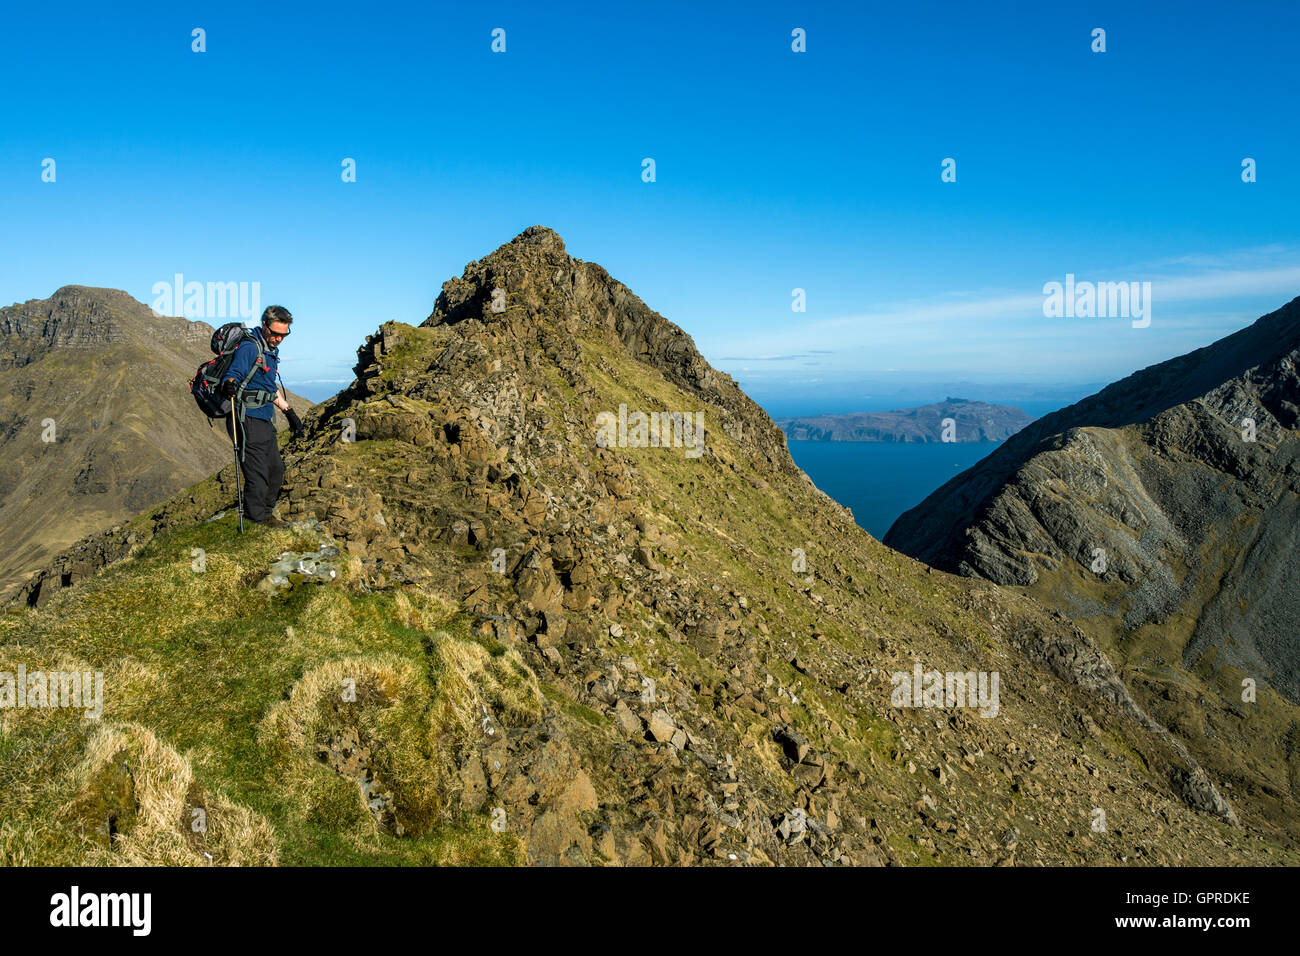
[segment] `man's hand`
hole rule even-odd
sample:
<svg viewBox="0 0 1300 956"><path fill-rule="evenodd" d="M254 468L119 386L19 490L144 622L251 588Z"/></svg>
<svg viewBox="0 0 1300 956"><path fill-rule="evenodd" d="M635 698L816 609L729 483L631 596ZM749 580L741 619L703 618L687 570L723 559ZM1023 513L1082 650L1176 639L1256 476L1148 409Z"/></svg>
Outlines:
<svg viewBox="0 0 1300 956"><path fill-rule="evenodd" d="M304 427L296 411L291 406L283 411L288 421L294 437L298 437L304 433Z"/></svg>
<svg viewBox="0 0 1300 956"><path fill-rule="evenodd" d="M234 397L238 387L236 382L232 377L223 381L218 388L219 394L225 397Z"/></svg>

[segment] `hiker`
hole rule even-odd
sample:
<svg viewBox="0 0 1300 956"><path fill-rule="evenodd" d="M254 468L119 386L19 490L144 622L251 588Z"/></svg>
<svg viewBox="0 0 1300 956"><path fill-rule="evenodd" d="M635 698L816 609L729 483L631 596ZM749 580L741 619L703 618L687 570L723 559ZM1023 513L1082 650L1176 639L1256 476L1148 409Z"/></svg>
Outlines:
<svg viewBox="0 0 1300 956"><path fill-rule="evenodd" d="M281 527L288 524L272 514L283 480L284 466L279 453L273 408L279 408L284 413L295 436L301 434L304 426L278 385L278 346L290 333L292 314L282 306L274 305L263 310L260 327L249 334L258 337L262 345L262 361L255 370L259 350L256 343L247 339L240 343L219 389L220 395L231 398L231 411L227 421L233 439L241 450L244 481L244 513L250 520L271 527ZM249 375L250 369L254 372L242 391L239 386Z"/></svg>

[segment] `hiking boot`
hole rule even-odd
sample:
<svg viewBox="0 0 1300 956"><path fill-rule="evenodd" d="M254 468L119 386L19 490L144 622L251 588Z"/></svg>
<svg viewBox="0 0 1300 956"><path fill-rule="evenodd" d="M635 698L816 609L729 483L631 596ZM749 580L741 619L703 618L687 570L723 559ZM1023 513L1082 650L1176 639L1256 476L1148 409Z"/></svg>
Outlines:
<svg viewBox="0 0 1300 956"><path fill-rule="evenodd" d="M266 527L279 528L288 527L289 523L278 517L273 516L259 523Z"/></svg>

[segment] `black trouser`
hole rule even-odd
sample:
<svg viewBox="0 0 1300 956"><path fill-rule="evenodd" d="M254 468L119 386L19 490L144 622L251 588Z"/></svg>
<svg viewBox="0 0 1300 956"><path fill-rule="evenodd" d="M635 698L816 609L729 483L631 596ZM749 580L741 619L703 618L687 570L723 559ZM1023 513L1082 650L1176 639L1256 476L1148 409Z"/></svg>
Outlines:
<svg viewBox="0 0 1300 956"><path fill-rule="evenodd" d="M284 466L279 452L277 434L273 422L245 416L241 439L244 483L243 494L245 516L255 522L263 522L270 518L283 482ZM234 416L227 418L229 434Z"/></svg>

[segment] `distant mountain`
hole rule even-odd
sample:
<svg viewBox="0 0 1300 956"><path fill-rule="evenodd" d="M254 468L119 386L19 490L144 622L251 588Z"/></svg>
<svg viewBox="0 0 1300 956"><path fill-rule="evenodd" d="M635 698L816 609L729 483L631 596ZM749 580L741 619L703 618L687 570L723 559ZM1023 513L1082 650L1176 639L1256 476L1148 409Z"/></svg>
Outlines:
<svg viewBox="0 0 1300 956"><path fill-rule="evenodd" d="M959 442L999 442L1018 432L1034 419L1018 408L950 397L939 403L890 411L824 415L779 419L776 423L790 439L823 441L900 442L939 442L944 440L945 419L952 419L952 440Z"/></svg>
<svg viewBox="0 0 1300 956"><path fill-rule="evenodd" d="M886 535L885 543L938 568L1019 587L1075 619L1115 656L1137 701L1182 737L1201 762L1260 814L1300 834L1300 444L1300 298L1207 347L1145 369L1034 423L900 517ZM1257 689L1257 699L1244 700L1246 680Z"/></svg>
<svg viewBox="0 0 1300 956"><path fill-rule="evenodd" d="M795 467L779 429L731 378L708 365L690 338L597 264L573 258L553 230L533 226L449 280L421 325L386 322L359 348L355 382L305 417L306 434L285 445L290 478L281 506L293 525L234 534L229 508L231 467L70 551L105 568L34 606L20 599L0 617L0 660L51 670L68 660L105 673L102 724L73 714L7 719L0 755L0 863L490 863L674 865L893 865L1295 863L1295 849L1252 833L1182 745L1138 708L1094 643L1074 625L1010 589L936 572L879 544ZM208 807L206 834L190 829L190 807ZM1088 827L1098 806L1115 824L1100 834ZM193 549L206 553L207 573L191 569Z"/></svg>
<svg viewBox="0 0 1300 956"><path fill-rule="evenodd" d="M61 288L50 297L0 309L0 595L11 594L27 574L45 565L56 552L93 531L109 527L213 473L233 457L229 439L221 426L209 426L188 392L188 382L199 363L209 357L213 327L204 322L161 316L123 291L74 285ZM290 398L303 413L312 406L303 399Z"/></svg>

